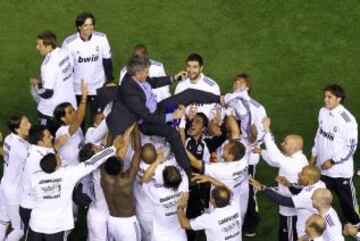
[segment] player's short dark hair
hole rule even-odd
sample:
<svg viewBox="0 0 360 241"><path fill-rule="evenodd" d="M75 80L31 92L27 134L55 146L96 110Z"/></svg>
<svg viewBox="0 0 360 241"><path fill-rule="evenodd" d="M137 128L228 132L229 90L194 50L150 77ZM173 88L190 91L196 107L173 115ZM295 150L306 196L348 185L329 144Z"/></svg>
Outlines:
<svg viewBox="0 0 360 241"><path fill-rule="evenodd" d="M71 103L67 102L64 102L56 106L54 110L53 115L57 123L62 125L63 124L64 124L62 120L60 119L66 115L66 111L65 110L68 106L72 106Z"/></svg>
<svg viewBox="0 0 360 241"><path fill-rule="evenodd" d="M203 59L200 55L196 53L193 53L191 54L187 57L186 62L193 61L195 61L199 63L200 67L203 66Z"/></svg>
<svg viewBox="0 0 360 241"><path fill-rule="evenodd" d="M148 56L148 51L147 47L143 44L137 44L133 46L133 52L140 50L143 52L144 56L148 57L146 56Z"/></svg>
<svg viewBox="0 0 360 241"><path fill-rule="evenodd" d="M133 76L138 72L150 67L150 63L148 59L142 56L139 56L135 55L131 57L130 58L127 63L127 73L131 76Z"/></svg>
<svg viewBox="0 0 360 241"><path fill-rule="evenodd" d="M15 134L18 134L16 130L17 129L20 127L21 121L25 116L22 114L14 114L16 115L12 115L8 121L8 127L11 132Z"/></svg>
<svg viewBox="0 0 360 241"><path fill-rule="evenodd" d="M78 32L79 30L80 32L79 27L83 25L87 18L88 20L88 18L92 19L92 22L94 26L96 22L94 15L92 13L86 12L84 12L80 14L76 17L75 21L75 25Z"/></svg>
<svg viewBox="0 0 360 241"><path fill-rule="evenodd" d="M165 167L162 174L163 174L164 187L166 188L170 188L174 190L177 190L182 181L182 177L179 170L174 166L168 166L166 167Z"/></svg>
<svg viewBox="0 0 360 241"><path fill-rule="evenodd" d="M206 130L207 129L209 124L209 120L207 116L203 113L202 112L198 112L197 114L196 112L196 116L200 117L203 121L203 126Z"/></svg>
<svg viewBox="0 0 360 241"><path fill-rule="evenodd" d="M241 142L232 140L232 141L229 142L230 146L229 151L234 157L234 161L237 161L242 159L245 155L246 149L244 145Z"/></svg>
<svg viewBox="0 0 360 241"><path fill-rule="evenodd" d="M93 148L93 144L91 143L86 143L80 150L78 156L80 162L83 162L91 158L95 153L95 152Z"/></svg>
<svg viewBox="0 0 360 241"><path fill-rule="evenodd" d="M107 174L114 176L119 175L122 171L123 167L122 162L122 160L118 160L117 157L109 157L106 161L104 165L104 170L105 170Z"/></svg>
<svg viewBox="0 0 360 241"><path fill-rule="evenodd" d="M324 92L328 91L332 93L331 94L335 95L336 97L341 98L340 104L341 103L343 103L345 99L345 92L344 90L340 85L336 84L329 84L331 85L327 85L324 89Z"/></svg>
<svg viewBox="0 0 360 241"><path fill-rule="evenodd" d="M38 34L37 38L41 40L42 40L44 45L47 46L51 45L51 46L54 50L57 46L57 39L56 34L52 32L47 30L48 31L41 32L43 33Z"/></svg>
<svg viewBox="0 0 360 241"><path fill-rule="evenodd" d="M211 192L211 195L215 203L216 207L221 208L226 206L229 205L230 201L230 197L231 195L228 189L224 187L220 186L219 187L215 187Z"/></svg>
<svg viewBox="0 0 360 241"><path fill-rule="evenodd" d="M241 74L236 75L233 81L233 83L238 80L243 79L244 79L244 80L246 84L249 89L249 91L248 89L249 94L252 88L252 78L250 74L246 73L239 73Z"/></svg>
<svg viewBox="0 0 360 241"><path fill-rule="evenodd" d="M147 143L143 145L142 150L142 160L149 164L153 163L156 159L157 157L157 153L155 147L152 143ZM149 156L148 153L150 150L151 154ZM145 155L145 152L147 152L147 155Z"/></svg>
<svg viewBox="0 0 360 241"><path fill-rule="evenodd" d="M40 125L35 125L37 126L32 126L30 130L29 131L28 141L30 144L37 145L39 141L41 141L44 136L44 132L48 129L44 126Z"/></svg>
<svg viewBox="0 0 360 241"><path fill-rule="evenodd" d="M42 170L46 173L52 173L56 170L57 164L56 155L53 153L47 153L40 161L40 166Z"/></svg>

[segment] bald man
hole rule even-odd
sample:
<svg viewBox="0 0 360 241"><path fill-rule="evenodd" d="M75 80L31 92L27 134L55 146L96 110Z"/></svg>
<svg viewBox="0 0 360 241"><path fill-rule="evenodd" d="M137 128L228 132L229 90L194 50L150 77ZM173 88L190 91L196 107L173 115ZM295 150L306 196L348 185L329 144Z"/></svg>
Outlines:
<svg viewBox="0 0 360 241"><path fill-rule="evenodd" d="M278 204L283 206L292 208L296 208L297 219L296 230L299 237L305 236L305 222L309 216L317 213L317 210L313 208L311 198L314 191L319 188L325 188L325 184L320 180L320 170L316 167L308 165L308 166L302 168L302 171L298 175L298 184L304 187L299 190L298 186L288 181L285 177L281 176L277 177L277 182L289 188L292 193L292 196L288 196L280 194L275 191L274 190L263 185L255 179L250 179L250 184L254 186L258 191L263 191L269 199Z"/></svg>
<svg viewBox="0 0 360 241"><path fill-rule="evenodd" d="M344 241L344 238L342 234L342 225L336 212L331 205L333 201L333 195L328 189L324 188L320 188L315 190L312 196L313 207L318 210L319 214L325 219L326 223L326 229L323 235L325 241Z"/></svg>
<svg viewBox="0 0 360 241"><path fill-rule="evenodd" d="M281 151L276 145L270 131L271 120L267 116L263 120L263 125L265 133L266 133L264 139L266 150L257 149L253 151L260 153L264 160L271 166L279 169L278 176L283 176L292 183L296 183L298 179L298 173L300 173L304 167L308 165L308 160L302 151L303 145L303 139L301 136L292 134L287 136L281 144ZM297 215L296 208L293 208L280 205L279 208L279 218L278 241L293 241L298 239L296 229ZM292 195L288 188L279 182L278 187L278 192L283 195L288 196Z"/></svg>
<svg viewBox="0 0 360 241"><path fill-rule="evenodd" d="M314 241L327 241L327 239L323 238L323 234L326 229L326 225L325 221L323 217L317 214L313 214L307 219L305 224L306 236L303 237L298 240L301 241L309 241L307 240Z"/></svg>

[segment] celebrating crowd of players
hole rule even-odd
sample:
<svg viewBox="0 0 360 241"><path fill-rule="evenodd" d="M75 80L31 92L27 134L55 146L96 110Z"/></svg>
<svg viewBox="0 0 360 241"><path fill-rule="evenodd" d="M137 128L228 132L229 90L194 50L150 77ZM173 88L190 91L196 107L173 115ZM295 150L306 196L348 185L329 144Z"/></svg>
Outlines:
<svg viewBox="0 0 360 241"><path fill-rule="evenodd" d="M325 104L319 113L317 130L310 160L302 152L304 138L296 134L288 134L278 149L270 130L271 122L263 106L251 97L252 83L251 76L245 73L236 75L233 81L233 92L222 95L216 82L203 74L203 58L197 54L190 54L186 60L186 70L167 77L162 63L150 59L146 46L139 44L134 46L133 53L125 67L121 69L119 83L114 82L110 45L104 33L94 31L95 19L91 13L82 13L75 20L77 32L66 38L61 47L57 47L56 35L49 31L38 34L37 49L44 58L41 68L41 77L30 79L31 93L37 104L39 123L33 126L25 115L12 115L8 122L11 133L4 140L1 152L4 158L4 171L0 187L0 240L18 241L25 236L28 241L65 241L76 223L78 209L87 207L88 241L134 240L155 241L242 240L242 236L255 237L257 226L260 220L255 194L260 192L279 205L279 241L311 240L344 241L344 233L360 240L360 235L357 231L360 221L353 179L354 172L353 155L357 146L357 121L343 105L345 94L341 86L332 83L324 88ZM255 179L256 167L261 157L270 167L278 168L277 187L267 187ZM343 228L336 211L331 207L334 193L339 199L342 212L347 223ZM90 115L92 126L86 129L86 112ZM176 82L175 94L170 94L169 85Z"/></svg>

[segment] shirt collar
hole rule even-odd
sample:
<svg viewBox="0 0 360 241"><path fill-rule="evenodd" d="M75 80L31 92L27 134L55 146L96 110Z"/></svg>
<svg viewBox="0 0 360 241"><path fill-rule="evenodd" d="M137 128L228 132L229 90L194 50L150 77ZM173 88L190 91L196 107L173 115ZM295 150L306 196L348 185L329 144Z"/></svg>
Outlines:
<svg viewBox="0 0 360 241"><path fill-rule="evenodd" d="M342 104L339 104L338 106L333 109L329 110L329 113L333 115L334 115L341 112L343 109L344 108Z"/></svg>
<svg viewBox="0 0 360 241"><path fill-rule="evenodd" d="M80 39L84 42L87 42L91 40L92 36L92 34L90 35L88 40L86 40L83 38L82 37L80 33L78 31L78 35Z"/></svg>
<svg viewBox="0 0 360 241"><path fill-rule="evenodd" d="M32 144L31 146L32 150L41 152L42 153L47 153L52 152L52 153L54 152L53 148L50 148L37 145Z"/></svg>

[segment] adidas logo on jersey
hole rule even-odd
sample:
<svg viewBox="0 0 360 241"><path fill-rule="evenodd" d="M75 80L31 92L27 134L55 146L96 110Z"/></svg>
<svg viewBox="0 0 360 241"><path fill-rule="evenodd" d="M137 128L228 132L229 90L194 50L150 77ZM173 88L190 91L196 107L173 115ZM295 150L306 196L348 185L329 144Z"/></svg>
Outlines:
<svg viewBox="0 0 360 241"><path fill-rule="evenodd" d="M80 56L79 55L78 62L79 63L83 63L94 62L98 61L99 57L99 56L84 57L84 58Z"/></svg>

